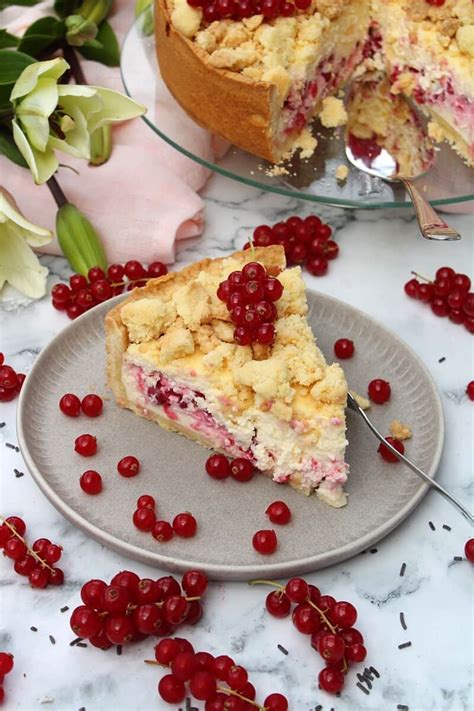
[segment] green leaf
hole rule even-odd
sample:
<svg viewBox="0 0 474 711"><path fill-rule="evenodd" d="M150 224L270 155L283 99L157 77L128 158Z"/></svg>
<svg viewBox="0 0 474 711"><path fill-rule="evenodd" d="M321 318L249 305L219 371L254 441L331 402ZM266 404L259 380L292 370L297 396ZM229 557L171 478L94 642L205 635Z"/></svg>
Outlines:
<svg viewBox="0 0 474 711"><path fill-rule="evenodd" d="M26 67L35 62L34 58L21 52L7 49L0 49L0 85L10 84L15 82Z"/></svg>
<svg viewBox="0 0 474 711"><path fill-rule="evenodd" d="M120 62L120 50L117 38L112 28L108 22L104 20L101 24L95 41L100 43L101 47L92 46L92 44L86 43L81 47L77 48L80 53L87 59L99 62L108 66L118 66Z"/></svg>
<svg viewBox="0 0 474 711"><path fill-rule="evenodd" d="M15 163L20 166L26 168L28 167L22 155L14 142L10 133L5 129L0 127L0 154L2 154Z"/></svg>
<svg viewBox="0 0 474 711"><path fill-rule="evenodd" d="M60 39L65 36L65 25L63 21L60 21L53 17L44 17L33 23L26 31L20 41L18 46L18 50L37 58L42 52Z"/></svg>
<svg viewBox="0 0 474 711"><path fill-rule="evenodd" d="M74 14L76 10L79 6L82 0L55 0L54 5L54 10L59 16L63 18L71 14Z"/></svg>
<svg viewBox="0 0 474 711"><path fill-rule="evenodd" d="M0 85L0 109L5 109L12 110L13 107L10 101L10 97L14 84L14 83Z"/></svg>
<svg viewBox="0 0 474 711"><path fill-rule="evenodd" d="M9 33L4 29L0 29L0 49L11 47L15 47L18 45L19 39L13 35Z"/></svg>

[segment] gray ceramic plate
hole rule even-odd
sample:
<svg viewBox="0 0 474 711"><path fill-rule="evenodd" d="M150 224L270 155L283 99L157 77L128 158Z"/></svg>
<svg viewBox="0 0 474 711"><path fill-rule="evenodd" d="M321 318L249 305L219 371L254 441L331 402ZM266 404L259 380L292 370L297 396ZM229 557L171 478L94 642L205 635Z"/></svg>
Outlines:
<svg viewBox="0 0 474 711"><path fill-rule="evenodd" d="M397 527L418 504L428 489L402 464L386 464L377 453L377 443L358 416L348 412L348 460L352 469L346 488L350 501L345 508L336 510L263 477L255 477L250 483L240 484L232 480L214 481L203 470L208 450L116 406L105 386L103 319L112 302L97 307L69 325L40 354L22 389L18 412L18 440L28 468L43 493L66 518L100 542L129 557L175 572L197 567L209 573L215 579L239 580L257 577L284 577L328 566L348 558L370 546ZM406 447L408 455L430 475L434 475L440 458L444 435L442 407L434 383L421 361L397 336L361 312L329 296L309 293L310 321L323 351L331 360L333 342L343 336L354 340L357 354L343 365L351 388L364 394L369 381L377 376L390 380L393 395L388 405L372 407L373 420L385 433L394 418L409 422L415 434ZM137 496L148 492L156 497L159 517L169 520L177 513L189 510L196 516L199 528L196 537L160 544L150 535L135 530L131 520ZM270 558L258 555L250 543L255 530L272 527L264 513L270 502L279 499L287 501L294 518L288 526L278 527L279 548ZM98 419L65 417L58 409L58 400L67 391L81 396L93 391L105 397L104 413ZM80 474L91 467L102 473L105 490L98 496L87 496L79 487ZM98 436L99 452L87 460L74 453L74 439L85 432ZM143 465L139 476L125 480L115 472L118 460L129 453L137 456Z"/></svg>

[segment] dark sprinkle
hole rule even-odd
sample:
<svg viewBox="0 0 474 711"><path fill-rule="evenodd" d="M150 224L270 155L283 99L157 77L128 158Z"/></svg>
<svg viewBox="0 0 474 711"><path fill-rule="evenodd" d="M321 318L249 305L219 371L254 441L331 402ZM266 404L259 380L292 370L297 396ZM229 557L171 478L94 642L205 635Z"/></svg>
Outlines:
<svg viewBox="0 0 474 711"><path fill-rule="evenodd" d="M431 530L436 530L436 529L434 525L430 520L428 523Z"/></svg>
<svg viewBox="0 0 474 711"><path fill-rule="evenodd" d="M446 357L441 357L438 361L438 363L443 363L446 359ZM405 707L403 708L407 708L409 707Z"/></svg>
<svg viewBox="0 0 474 711"><path fill-rule="evenodd" d="M448 531L451 531L452 530L450 526L445 524L441 527L444 529Z"/></svg>
<svg viewBox="0 0 474 711"><path fill-rule="evenodd" d="M55 638L51 635L49 635L49 639L51 643L51 644L55 645L56 643L56 642Z"/></svg>
<svg viewBox="0 0 474 711"><path fill-rule="evenodd" d="M15 476L16 478L20 478L24 476L24 473L16 469L14 469Z"/></svg>
<svg viewBox="0 0 474 711"><path fill-rule="evenodd" d="M288 655L289 653L287 649L282 646L283 645L278 644L277 647L284 655Z"/></svg>
<svg viewBox="0 0 474 711"><path fill-rule="evenodd" d="M399 704L397 706L397 710L400 711L409 711L409 707L407 705Z"/></svg>
<svg viewBox="0 0 474 711"><path fill-rule="evenodd" d="M314 711L322 711L323 707L323 706L319 704L315 707Z"/></svg>
<svg viewBox="0 0 474 711"><path fill-rule="evenodd" d="M69 606L65 605L67 606L62 607L60 610L61 613L63 613L69 610L70 609Z"/></svg>
<svg viewBox="0 0 474 711"><path fill-rule="evenodd" d="M6 426L6 423L5 422L1 422L0 424L0 428L2 428Z"/></svg>
<svg viewBox="0 0 474 711"><path fill-rule="evenodd" d="M460 556L454 556L453 560L457 562L459 562L463 560L464 559Z"/></svg>
<svg viewBox="0 0 474 711"><path fill-rule="evenodd" d="M363 552L362 550L360 554L362 555L366 554L367 551L365 549Z"/></svg>
<svg viewBox="0 0 474 711"><path fill-rule="evenodd" d="M77 644L75 646L82 648L87 648L87 643L81 642L77 642Z"/></svg>
<svg viewBox="0 0 474 711"><path fill-rule="evenodd" d="M376 668L372 666L369 668L369 672L372 672L375 676L376 678L380 678L380 673L375 669Z"/></svg>
<svg viewBox="0 0 474 711"><path fill-rule="evenodd" d="M371 694L370 693L368 689L359 682L356 685L357 687L367 695Z"/></svg>
<svg viewBox="0 0 474 711"><path fill-rule="evenodd" d="M411 642L406 642L399 645L398 646L399 650L404 649L409 647L413 645L412 644Z"/></svg>
<svg viewBox="0 0 474 711"><path fill-rule="evenodd" d="M85 707L81 707L78 711L86 711Z"/></svg>
<svg viewBox="0 0 474 711"><path fill-rule="evenodd" d="M5 446L8 448L15 450L17 449L15 445L7 442L6 441Z"/></svg>
<svg viewBox="0 0 474 711"><path fill-rule="evenodd" d="M405 573L406 569L406 563L404 562L401 567L400 570L400 574L399 572L400 577L403 577Z"/></svg>
<svg viewBox="0 0 474 711"><path fill-rule="evenodd" d="M34 626L31 626L30 629L31 631L36 632L38 631L38 628Z"/></svg>
<svg viewBox="0 0 474 711"><path fill-rule="evenodd" d="M74 646L78 644L78 643L82 641L82 638L78 637L77 637L69 643L69 646Z"/></svg>
<svg viewBox="0 0 474 711"><path fill-rule="evenodd" d="M369 552L372 554L374 554L378 552L378 549L377 548L373 548L372 550L371 548Z"/></svg>
<svg viewBox="0 0 474 711"><path fill-rule="evenodd" d="M119 657L122 653L122 645L117 645L116 648L116 652Z"/></svg>
<svg viewBox="0 0 474 711"><path fill-rule="evenodd" d="M404 614L403 612L400 612L400 623L404 631L405 629L406 631L407 627Z"/></svg>

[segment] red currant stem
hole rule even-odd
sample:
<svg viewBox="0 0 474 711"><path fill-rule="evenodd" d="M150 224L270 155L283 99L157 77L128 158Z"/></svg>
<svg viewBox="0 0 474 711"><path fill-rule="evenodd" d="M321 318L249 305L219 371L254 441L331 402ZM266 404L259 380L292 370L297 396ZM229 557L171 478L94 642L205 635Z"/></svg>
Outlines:
<svg viewBox="0 0 474 711"><path fill-rule="evenodd" d="M188 602L201 600L201 596L196 596L192 597L185 597L184 599ZM130 603L127 608L127 613L131 612L139 607L139 605L135 605L131 603ZM164 601L160 601L160 602L151 603L160 608L164 605Z"/></svg>
<svg viewBox="0 0 474 711"><path fill-rule="evenodd" d="M307 598L306 601L309 605L315 609L320 615L325 624L327 625L333 634L337 634L337 630L336 629L329 620L324 612L313 603L310 598Z"/></svg>
<svg viewBox="0 0 474 711"><path fill-rule="evenodd" d="M266 711L265 707L261 706L255 701L247 698L243 696L236 691L232 689L225 687L217 687L217 691L221 692L225 694L235 696L246 702L247 702L254 706L260 711Z"/></svg>
<svg viewBox="0 0 474 711"><path fill-rule="evenodd" d="M278 588L282 591L284 591L284 586L280 584L270 580L262 579L256 579L254 580L248 581L249 586L250 585L255 585L262 584L272 586Z"/></svg>
<svg viewBox="0 0 474 711"><path fill-rule="evenodd" d="M54 572L53 568L46 563L36 552L29 547L26 541L7 520L2 516L0 516L0 522L4 523L11 531L15 537L16 537L24 543L27 549L28 554L29 554L39 562L43 567L48 569L50 572Z"/></svg>
<svg viewBox="0 0 474 711"><path fill-rule="evenodd" d="M144 663L150 665L155 665L163 667L168 666L166 665L160 664L159 662L155 660L150 660L146 659L145 658Z"/></svg>
<svg viewBox="0 0 474 711"><path fill-rule="evenodd" d="M119 286L123 286L143 281L143 280L149 278L145 276L140 279L130 279L126 281L114 282L110 282L110 286L115 287Z"/></svg>
<svg viewBox="0 0 474 711"><path fill-rule="evenodd" d="M431 284L434 283L430 279L412 270L410 273L419 279Z"/></svg>

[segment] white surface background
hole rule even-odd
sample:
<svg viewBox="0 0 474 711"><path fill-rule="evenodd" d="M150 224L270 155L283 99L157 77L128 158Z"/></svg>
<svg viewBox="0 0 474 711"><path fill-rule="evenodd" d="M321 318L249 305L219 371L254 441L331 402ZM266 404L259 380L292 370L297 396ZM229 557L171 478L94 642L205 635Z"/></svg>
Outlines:
<svg viewBox="0 0 474 711"><path fill-rule="evenodd" d="M345 563L306 577L325 593L356 603L360 616L357 625L364 634L369 652L367 661L381 672L368 697L356 687L356 670L351 671L340 699L318 691L315 681L322 662L289 620L275 621L263 610L267 588L252 589L243 584L211 584L204 602L205 614L199 626L182 631L197 647L217 654L228 653L247 668L260 700L274 690L287 694L292 711L308 711L321 703L323 711L394 710L403 703L412 711L467 711L473 708L473 650L472 565L465 561L453 564L453 556L463 555L464 542L472 535L467 523L433 491L403 525L377 546L377 553L360 555ZM422 241L410 212L348 212L311 206L288 198L260 193L218 176L212 178L205 192L207 225L203 239L181 248L175 269L204 256L220 256L242 246L253 226L315 211L334 227L341 252L325 278L306 277L307 285L358 306L397 332L423 359L440 389L448 430L438 479L473 509L472 432L474 405L464 394L465 385L473 378L472 336L461 327L434 316L428 307L407 298L402 289L413 268L429 276L443 264L472 274L473 216L448 216L465 237L462 242L447 245ZM0 405L0 447L1 469L0 489L1 511L25 517L32 539L45 536L65 547L62 563L67 582L63 587L32 590L8 560L0 560L0 649L15 654L15 669L6 681L7 709L36 710L49 698L48 707L55 710L122 711L172 708L162 702L155 691L161 670L143 664L143 659L153 657L153 640L126 648L120 658L114 652L70 647L69 613L60 614L60 607L80 605L79 590L84 581L96 577L108 580L119 570L129 568L144 576L158 576L161 572L129 561L106 550L67 523L44 498L27 474L20 454L4 446L6 441L15 443L15 402ZM53 309L48 297L35 304L13 296L0 305L0 349L17 370L27 372L41 349L69 320ZM51 270L50 285L70 274L63 259L42 258ZM399 620L402 611L409 627L404 633ZM398 644L411 640L412 647L399 651ZM277 649L278 642L290 651L286 657ZM405 577L398 576L403 561L406 565ZM16 479L13 468L26 472Z"/></svg>

